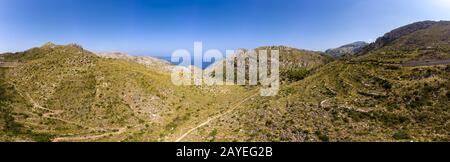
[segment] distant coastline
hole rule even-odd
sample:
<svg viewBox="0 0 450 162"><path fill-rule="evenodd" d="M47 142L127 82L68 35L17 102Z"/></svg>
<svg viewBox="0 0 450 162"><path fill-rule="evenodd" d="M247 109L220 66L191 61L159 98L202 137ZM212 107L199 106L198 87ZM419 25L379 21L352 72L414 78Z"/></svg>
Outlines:
<svg viewBox="0 0 450 162"><path fill-rule="evenodd" d="M172 64L176 65L179 63L175 62L172 62L171 60L171 56L150 56L153 57L163 60L167 61ZM213 64L217 61L219 60L215 60L211 62L203 62L202 67L200 68L205 69L212 64ZM190 65L194 65L193 60L194 60L194 56L191 56L192 64Z"/></svg>

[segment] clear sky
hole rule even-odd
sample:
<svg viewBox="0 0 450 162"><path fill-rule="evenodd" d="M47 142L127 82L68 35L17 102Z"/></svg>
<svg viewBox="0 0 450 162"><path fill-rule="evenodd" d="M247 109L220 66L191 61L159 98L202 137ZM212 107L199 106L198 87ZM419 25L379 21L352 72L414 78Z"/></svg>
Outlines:
<svg viewBox="0 0 450 162"><path fill-rule="evenodd" d="M394 28L417 21L428 20L450 20L450 0L0 0L0 52L15 51L21 51L32 47L39 46L49 41L59 44L76 43L92 51L119 51L137 55L168 55L176 49L186 48L192 50L194 41L202 41L205 49L217 48L222 49L252 48L265 45L283 45L312 50L323 50L360 40L371 41Z"/></svg>

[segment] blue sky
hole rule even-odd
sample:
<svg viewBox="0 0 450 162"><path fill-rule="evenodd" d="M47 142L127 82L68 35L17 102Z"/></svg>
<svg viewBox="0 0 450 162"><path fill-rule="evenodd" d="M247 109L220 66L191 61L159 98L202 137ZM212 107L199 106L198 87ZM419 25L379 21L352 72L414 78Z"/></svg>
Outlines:
<svg viewBox="0 0 450 162"><path fill-rule="evenodd" d="M202 41L205 49L217 48L222 50L226 49L251 48L267 45L285 45L299 48L315 50L323 50L360 40L371 41L392 29L417 21L426 20L450 20L450 0L0 0L0 52L15 51L20 51L43 44L50 41L60 44L77 43L92 51L119 51L139 55L168 55L175 50L183 48L192 49L194 41Z"/></svg>

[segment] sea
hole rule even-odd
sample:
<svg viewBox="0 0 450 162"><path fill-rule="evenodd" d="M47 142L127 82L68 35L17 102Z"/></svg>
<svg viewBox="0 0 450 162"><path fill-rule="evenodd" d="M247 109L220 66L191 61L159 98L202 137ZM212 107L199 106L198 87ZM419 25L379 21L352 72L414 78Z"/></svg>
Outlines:
<svg viewBox="0 0 450 162"><path fill-rule="evenodd" d="M180 63L178 62L172 62L171 60L171 56L153 56L153 57L163 60L170 62L172 64L177 65ZM212 62L204 62L202 63L202 67L199 68L205 69L216 62L216 61L220 61L218 60L214 60L213 58ZM194 56L192 56L191 59L191 65L194 65L193 59L194 61Z"/></svg>

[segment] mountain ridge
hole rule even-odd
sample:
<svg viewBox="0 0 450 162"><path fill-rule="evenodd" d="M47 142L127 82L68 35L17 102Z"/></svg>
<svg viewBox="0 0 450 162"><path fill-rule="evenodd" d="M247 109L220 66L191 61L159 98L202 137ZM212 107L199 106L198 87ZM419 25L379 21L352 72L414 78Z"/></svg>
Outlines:
<svg viewBox="0 0 450 162"><path fill-rule="evenodd" d="M450 23L450 21L419 21L421 22L417 22L397 28L391 31L380 37L374 42L370 44L359 53L362 54L369 52L367 51L373 51L378 49L389 44L390 43L406 35L422 30L432 27L436 25L444 25Z"/></svg>
<svg viewBox="0 0 450 162"><path fill-rule="evenodd" d="M446 21L438 22L430 22L426 21L407 25L389 32L355 55L335 60L322 53L281 46L265 46L256 49L280 49L280 75L283 82L278 96L270 97L257 96L257 87L245 86L175 86L171 83L170 74L160 69L159 62L152 60L146 65L139 57L122 54L96 54L86 50L78 45L60 45L50 44L20 52L0 55L3 61L16 61L21 64L15 67L0 67L0 141L7 141L450 141L450 110L448 106L450 99L450 64L446 60L450 60L450 23Z"/></svg>

